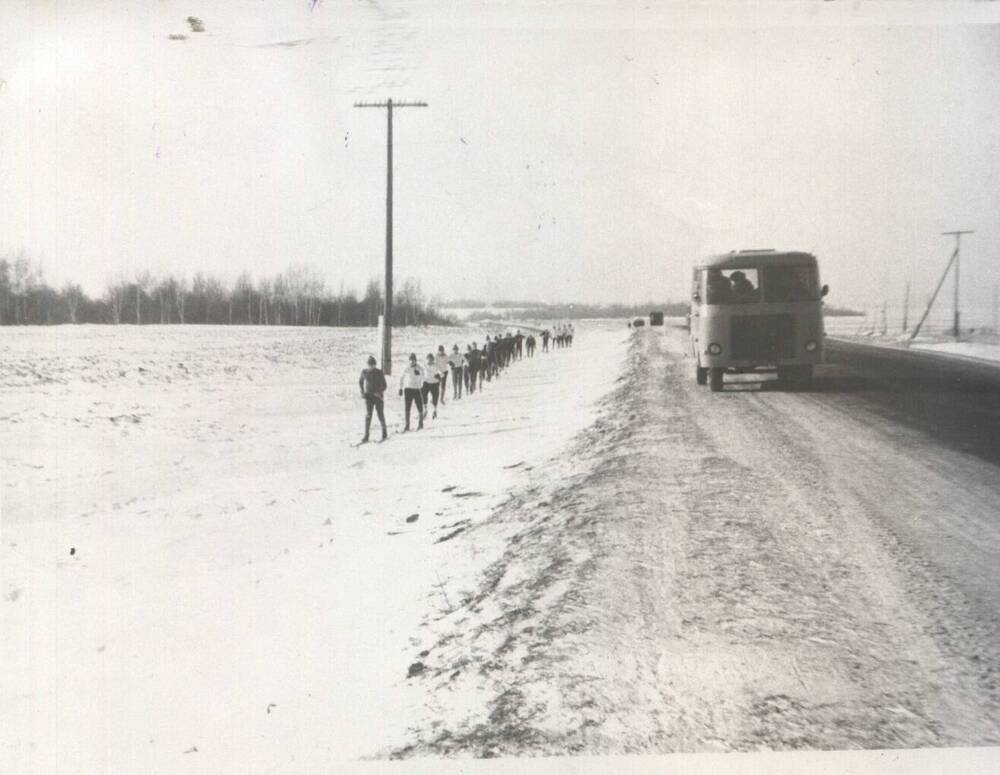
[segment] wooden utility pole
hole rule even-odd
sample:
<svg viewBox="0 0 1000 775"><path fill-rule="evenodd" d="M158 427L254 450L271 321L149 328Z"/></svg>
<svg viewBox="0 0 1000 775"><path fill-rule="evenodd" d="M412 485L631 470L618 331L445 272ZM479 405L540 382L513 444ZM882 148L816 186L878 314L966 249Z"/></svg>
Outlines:
<svg viewBox="0 0 1000 775"><path fill-rule="evenodd" d="M954 235L956 239L956 244L954 254L954 264L955 268L954 279L954 336L956 340L960 338L960 300L959 296L960 288L960 241L961 235L975 233L971 230L957 230L955 231L943 232L942 235Z"/></svg>
<svg viewBox="0 0 1000 775"><path fill-rule="evenodd" d="M355 102L355 108L387 108L387 183L386 206L386 232L384 320L382 335L382 370L387 375L391 374L391 332L393 289L393 250L392 231L393 197L392 126L393 109L407 107L428 107L426 102L394 102L390 98L385 102Z"/></svg>
<svg viewBox="0 0 1000 775"><path fill-rule="evenodd" d="M951 232L945 232L944 235L954 234L956 238L956 246L934 291L921 318L910 337L910 341L915 339L929 314L935 300L951 268L952 264L957 262L960 248L960 235L974 232L967 230L960 230ZM959 331L959 293L958 274L956 269L954 324L954 330L957 339Z"/></svg>
<svg viewBox="0 0 1000 775"><path fill-rule="evenodd" d="M902 327L902 332L905 333L908 327L908 315L910 291L910 283L908 280L905 285Z"/></svg>
<svg viewBox="0 0 1000 775"><path fill-rule="evenodd" d="M1000 336L1000 328L997 327L1000 325L1000 296L998 296L998 287L994 284L993 295L993 334L995 338Z"/></svg>

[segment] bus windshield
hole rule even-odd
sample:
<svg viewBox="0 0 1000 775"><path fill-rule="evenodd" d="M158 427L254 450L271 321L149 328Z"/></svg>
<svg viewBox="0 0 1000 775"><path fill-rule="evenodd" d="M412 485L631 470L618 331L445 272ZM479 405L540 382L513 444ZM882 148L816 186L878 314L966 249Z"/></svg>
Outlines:
<svg viewBox="0 0 1000 775"><path fill-rule="evenodd" d="M760 299L760 288L758 280L758 271L752 268L731 270L709 269L705 271L705 295L706 303L711 305L759 303Z"/></svg>
<svg viewBox="0 0 1000 775"><path fill-rule="evenodd" d="M701 272L701 296L708 305L727 305L819 301L818 274L815 266L801 265L732 269L706 269Z"/></svg>
<svg viewBox="0 0 1000 775"><path fill-rule="evenodd" d="M764 302L781 302L814 301L819 300L818 280L816 268L812 266L776 266L762 268L764 298Z"/></svg>

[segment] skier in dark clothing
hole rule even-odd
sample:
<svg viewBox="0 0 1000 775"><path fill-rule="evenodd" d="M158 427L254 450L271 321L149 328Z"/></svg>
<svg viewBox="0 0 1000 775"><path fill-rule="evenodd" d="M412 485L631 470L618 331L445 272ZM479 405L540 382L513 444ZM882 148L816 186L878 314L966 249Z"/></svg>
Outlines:
<svg viewBox="0 0 1000 775"><path fill-rule="evenodd" d="M471 395L475 392L477 386L479 357L478 348L477 350L475 341L472 345L467 345L467 350L464 356L466 381L465 385L467 393Z"/></svg>
<svg viewBox="0 0 1000 775"><path fill-rule="evenodd" d="M364 431L364 436L361 443L367 443L369 439L370 426L372 421L373 411L377 412L382 431L382 441L387 439L387 428L384 413L384 393L387 387L385 376L381 369L377 368L377 360L373 357L369 357L367 361L367 368L363 369L358 383L366 405L366 411Z"/></svg>
<svg viewBox="0 0 1000 775"><path fill-rule="evenodd" d="M525 336L518 329L514 337L516 359L521 360L523 356L523 351Z"/></svg>
<svg viewBox="0 0 1000 775"><path fill-rule="evenodd" d="M479 390L483 390L483 381L486 377L490 366L489 361L486 357L486 343L476 351L476 343L473 341L472 346L473 351L478 353L477 360L479 362L479 366L476 370L479 374Z"/></svg>
<svg viewBox="0 0 1000 775"><path fill-rule="evenodd" d="M542 351L546 353L549 349L549 339L551 335L549 329L544 329L541 334L542 342Z"/></svg>
<svg viewBox="0 0 1000 775"><path fill-rule="evenodd" d="M533 335L529 333L525 340L525 347L526 353L529 358L534 356L535 349L536 345L536 341Z"/></svg>
<svg viewBox="0 0 1000 775"><path fill-rule="evenodd" d="M490 339L488 334L483 348L485 355L485 376L487 381L491 381L496 369L496 343Z"/></svg>

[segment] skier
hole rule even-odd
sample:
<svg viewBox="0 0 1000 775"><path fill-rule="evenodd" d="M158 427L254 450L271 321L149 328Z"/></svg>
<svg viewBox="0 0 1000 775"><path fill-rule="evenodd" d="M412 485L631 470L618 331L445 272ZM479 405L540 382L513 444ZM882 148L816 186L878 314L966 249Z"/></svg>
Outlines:
<svg viewBox="0 0 1000 775"><path fill-rule="evenodd" d="M404 396L405 408L405 421L404 432L410 431L410 418L411 406L416 403L419 421L418 430L423 429L424 405L421 393L424 375L424 371L417 362L417 356L411 352L409 359L409 363L403 372L400 383L399 395Z"/></svg>
<svg viewBox="0 0 1000 775"><path fill-rule="evenodd" d="M426 366L424 370L423 382L421 390L425 416L428 409L428 395L432 399L433 405L432 419L436 419L437 415L437 408L439 399L440 385L434 353L428 353L426 357Z"/></svg>
<svg viewBox="0 0 1000 775"><path fill-rule="evenodd" d="M476 344L474 341L471 345L467 345L467 350L465 354L466 391L471 395L476 391L478 375L479 361L479 352Z"/></svg>
<svg viewBox="0 0 1000 775"><path fill-rule="evenodd" d="M483 350L485 357L485 362L484 367L486 380L491 381L496 369L496 345L487 334Z"/></svg>
<svg viewBox="0 0 1000 775"><path fill-rule="evenodd" d="M381 440L385 441L387 437L387 428L384 413L384 393L387 387L385 376L381 369L377 368L375 357L371 356L367 359L367 368L363 369L359 381L359 386L366 405L364 436L361 443L368 443L373 411L376 411L382 430Z"/></svg>
<svg viewBox="0 0 1000 775"><path fill-rule="evenodd" d="M457 344L454 344L452 352L448 360L451 369L453 385L453 399L460 399L462 396L462 390L465 377L464 373L464 369L465 362Z"/></svg>
<svg viewBox="0 0 1000 775"><path fill-rule="evenodd" d="M475 372L478 377L478 382L477 389L481 392L488 367L485 342L481 348L477 348L476 342L473 342L473 353L475 358L476 366Z"/></svg>
<svg viewBox="0 0 1000 775"><path fill-rule="evenodd" d="M515 345L516 341L513 335L508 331L505 335L503 341L503 364L505 368L513 362L515 353Z"/></svg>
<svg viewBox="0 0 1000 775"><path fill-rule="evenodd" d="M439 345L438 352L435 357L435 365L438 376L440 395L440 402L443 406L446 402L445 400L446 394L446 387L450 366L449 358L443 345Z"/></svg>

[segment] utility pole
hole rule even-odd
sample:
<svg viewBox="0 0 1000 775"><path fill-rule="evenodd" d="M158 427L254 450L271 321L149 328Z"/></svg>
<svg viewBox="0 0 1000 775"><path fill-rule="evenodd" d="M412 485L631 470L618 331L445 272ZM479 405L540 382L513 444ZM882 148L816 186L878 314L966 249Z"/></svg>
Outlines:
<svg viewBox="0 0 1000 775"><path fill-rule="evenodd" d="M908 326L908 314L910 291L910 283L908 280L905 285L904 300L903 312L902 331L904 334L907 330Z"/></svg>
<svg viewBox="0 0 1000 775"><path fill-rule="evenodd" d="M969 230L955 231L941 233L945 235L955 234L956 238L956 246L943 273L928 302L927 307L910 337L910 341L915 339L929 314L935 300L951 268L952 264L958 261L961 234L975 233ZM958 274L956 269L955 296L955 318L954 325L956 338L958 337L959 321L959 293Z"/></svg>
<svg viewBox="0 0 1000 775"><path fill-rule="evenodd" d="M393 245L392 236L393 194L392 129L393 108L428 107L426 102L394 102L391 98L384 102L356 102L354 108L387 108L387 183L386 206L385 290L382 345L382 370L387 375L391 374L391 332L393 289Z"/></svg>
<svg viewBox="0 0 1000 775"><path fill-rule="evenodd" d="M997 285L994 285L993 292L993 332L994 338L1000 337L1000 328L997 327L1000 325L1000 296Z"/></svg>
<svg viewBox="0 0 1000 775"><path fill-rule="evenodd" d="M954 254L955 271L954 278L954 336L957 341L960 336L960 301L959 297L960 285L960 241L961 235L975 233L971 230L957 230L955 231L943 232L942 235L954 235L956 239L956 244Z"/></svg>

